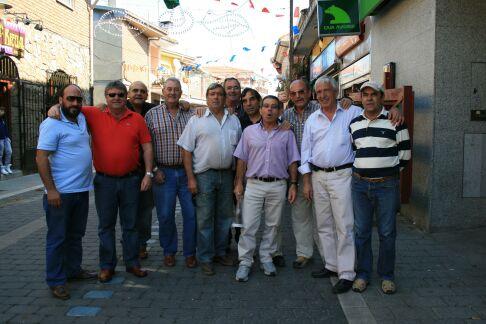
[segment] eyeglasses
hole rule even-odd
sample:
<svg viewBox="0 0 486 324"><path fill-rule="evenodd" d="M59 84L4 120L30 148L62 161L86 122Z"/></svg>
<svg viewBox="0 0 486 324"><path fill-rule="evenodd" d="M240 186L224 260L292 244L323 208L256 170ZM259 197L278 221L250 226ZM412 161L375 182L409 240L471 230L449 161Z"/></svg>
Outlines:
<svg viewBox="0 0 486 324"><path fill-rule="evenodd" d="M66 99L67 101L72 102L76 101L80 103L84 102L83 101L83 97L77 96L67 96Z"/></svg>
<svg viewBox="0 0 486 324"><path fill-rule="evenodd" d="M125 93L108 93L107 96L111 97L109 98L114 98L116 96L120 98L124 98L125 97Z"/></svg>

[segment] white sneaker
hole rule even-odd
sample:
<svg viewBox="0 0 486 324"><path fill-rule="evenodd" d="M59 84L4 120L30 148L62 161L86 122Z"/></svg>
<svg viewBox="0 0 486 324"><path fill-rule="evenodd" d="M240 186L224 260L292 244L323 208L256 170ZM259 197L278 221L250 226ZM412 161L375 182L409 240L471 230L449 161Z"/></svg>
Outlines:
<svg viewBox="0 0 486 324"><path fill-rule="evenodd" d="M7 171L5 166L1 166L0 173L4 175L9 175L9 173Z"/></svg>
<svg viewBox="0 0 486 324"><path fill-rule="evenodd" d="M274 264L272 263L274 262L266 262L260 264L260 268L263 270L265 275L270 276L275 276L276 274L276 269Z"/></svg>
<svg viewBox="0 0 486 324"><path fill-rule="evenodd" d="M11 164L9 164L5 166L6 171L10 174L13 174L13 171L11 169Z"/></svg>
<svg viewBox="0 0 486 324"><path fill-rule="evenodd" d="M244 282L248 281L249 271L250 273L250 267L246 265L239 265L239 267L236 273L235 279L240 282Z"/></svg>

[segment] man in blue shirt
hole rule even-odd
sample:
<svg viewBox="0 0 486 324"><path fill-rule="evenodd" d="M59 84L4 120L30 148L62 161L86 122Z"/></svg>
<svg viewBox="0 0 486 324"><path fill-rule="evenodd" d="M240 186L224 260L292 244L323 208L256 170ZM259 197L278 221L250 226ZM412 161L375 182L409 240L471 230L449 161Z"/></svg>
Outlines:
<svg viewBox="0 0 486 324"><path fill-rule="evenodd" d="M59 103L61 107L61 116L60 121L49 117L41 123L38 142L36 159L38 170L46 191L43 200L48 230L46 240L46 281L52 292L54 297L65 300L71 298L66 287L66 281L70 279L74 280L95 278L96 274L82 269L82 238L85 233L87 221L89 201L89 192L92 188L92 155L90 147L90 139L84 115L80 113L83 99L80 88L76 85L70 84L59 91Z"/></svg>

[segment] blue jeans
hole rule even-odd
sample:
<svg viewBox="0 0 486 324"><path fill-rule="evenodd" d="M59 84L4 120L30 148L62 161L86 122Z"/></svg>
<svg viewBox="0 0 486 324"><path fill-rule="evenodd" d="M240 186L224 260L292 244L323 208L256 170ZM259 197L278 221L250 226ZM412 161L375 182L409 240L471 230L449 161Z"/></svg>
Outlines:
<svg viewBox="0 0 486 324"><path fill-rule="evenodd" d="M227 244L228 232L232 222L234 213L233 198L233 172L230 170L209 170L196 175L198 192L195 198L198 231L197 236L197 257L200 262L207 263L211 262L214 256L224 256Z"/></svg>
<svg viewBox="0 0 486 324"><path fill-rule="evenodd" d="M396 217L399 207L399 181L398 177L385 180L384 182L371 182L353 177L352 184L352 191L353 205L355 220L355 240L357 259L356 269L357 277L369 281L371 276L373 260L373 256L371 244L373 221L373 215L376 214L379 239L379 254L377 268L377 272L381 279L394 280L395 254L396 228Z"/></svg>
<svg viewBox="0 0 486 324"><path fill-rule="evenodd" d="M11 141L8 137L4 139L0 139L0 165L4 165L6 166L10 164L11 164L12 149L11 145Z"/></svg>
<svg viewBox="0 0 486 324"><path fill-rule="evenodd" d="M138 235L136 228L136 223L139 199L140 187L140 177L137 175L121 178L110 177L96 174L94 181L95 203L99 219L98 226L100 269L115 269L117 263L115 237L115 230L118 212L120 217L120 223L122 230L122 237L123 257L126 267L140 266L138 255L139 248Z"/></svg>
<svg viewBox="0 0 486 324"><path fill-rule="evenodd" d="M183 168L160 168L165 175L165 182L162 184L153 184L154 199L156 207L159 224L159 237L160 245L164 251L164 255L173 255L177 252L178 244L178 236L175 221L176 198L178 197L181 207L183 222L183 252L185 257L195 255L196 249L196 216L191 194L188 189L187 184L187 177Z"/></svg>
<svg viewBox="0 0 486 324"><path fill-rule="evenodd" d="M43 206L46 213L47 230L46 243L46 282L51 287L59 285L65 285L67 278L77 275L81 270L82 256L83 252L82 247L82 239L85 234L89 205L89 192L85 192L61 194L61 205L58 209L47 204L47 194L43 198Z"/></svg>
<svg viewBox="0 0 486 324"><path fill-rule="evenodd" d="M147 241L151 238L152 224L152 211L154 206L154 202L152 188L146 191L140 192L139 197L139 203L137 215L136 227L138 232L139 240L139 248L147 246Z"/></svg>

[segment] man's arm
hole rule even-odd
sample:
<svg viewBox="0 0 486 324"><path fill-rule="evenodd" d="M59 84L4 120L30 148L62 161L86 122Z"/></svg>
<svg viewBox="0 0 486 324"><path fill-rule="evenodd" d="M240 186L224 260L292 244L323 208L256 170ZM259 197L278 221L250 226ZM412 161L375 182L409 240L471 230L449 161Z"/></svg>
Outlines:
<svg viewBox="0 0 486 324"><path fill-rule="evenodd" d="M48 204L58 209L61 205L60 193L58 192L53 180L48 157L53 152L49 151L37 149L36 162L39 174L42 181L47 191L47 198Z"/></svg>
<svg viewBox="0 0 486 324"><path fill-rule="evenodd" d="M247 167L247 163L243 160L238 158L237 163L236 172L234 193L236 197L238 200L242 198L243 198L244 193L244 189L243 184L246 171Z"/></svg>
<svg viewBox="0 0 486 324"><path fill-rule="evenodd" d="M401 172L406 166L411 158L411 143L408 130L405 124L403 124L397 127L396 143L397 142L399 160L400 162L399 167Z"/></svg>
<svg viewBox="0 0 486 324"><path fill-rule="evenodd" d="M192 152L190 152L184 149L181 149L182 158L188 181L188 188L190 192L194 195L198 194L197 193L197 181L195 175L193 171L192 158Z"/></svg>
<svg viewBox="0 0 486 324"><path fill-rule="evenodd" d="M298 177L297 162L294 162L289 166L290 184L288 191L288 200L290 204L294 204L297 195Z"/></svg>
<svg viewBox="0 0 486 324"><path fill-rule="evenodd" d="M140 191L146 191L150 188L151 184L151 177L146 173L148 172L152 172L154 155L153 154L152 142L148 142L142 144L143 154L143 158L145 166L145 174L142 180L141 185Z"/></svg>

